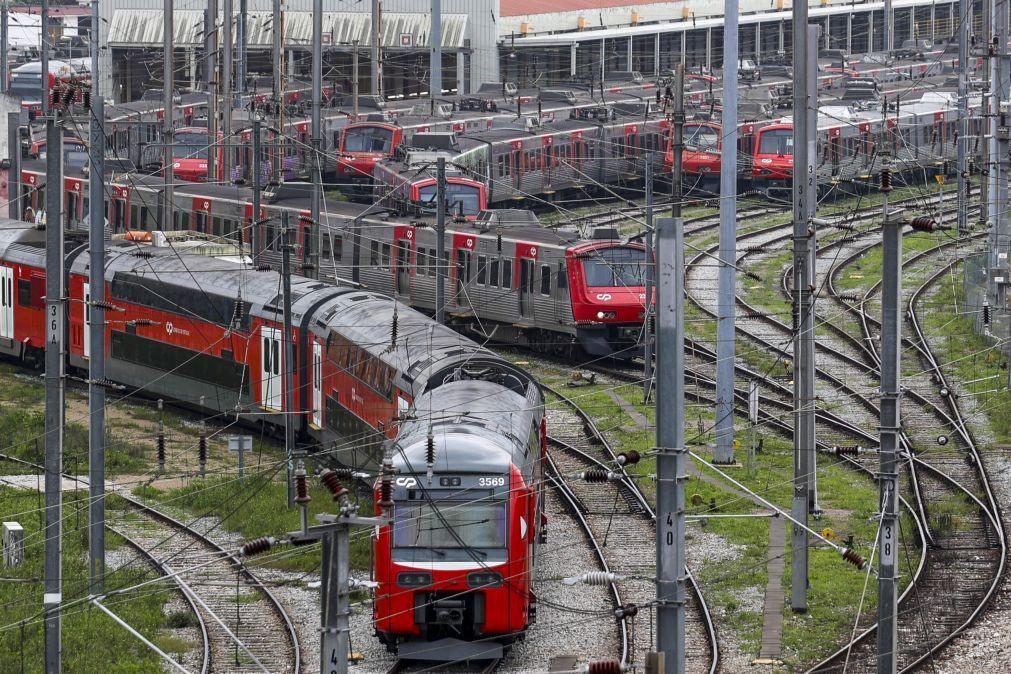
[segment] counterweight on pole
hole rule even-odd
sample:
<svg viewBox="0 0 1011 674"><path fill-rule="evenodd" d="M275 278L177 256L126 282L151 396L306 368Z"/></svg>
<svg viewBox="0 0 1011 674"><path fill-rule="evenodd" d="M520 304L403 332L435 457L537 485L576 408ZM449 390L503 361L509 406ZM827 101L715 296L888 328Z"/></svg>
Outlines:
<svg viewBox="0 0 1011 674"><path fill-rule="evenodd" d="M684 674L686 662L685 643L685 524L684 501L685 460L684 433L684 334L683 329L684 275L683 225L679 200L674 201L674 217L658 219L656 244L657 286L657 356L656 361L657 382L656 405L657 471L658 475L656 545L657 579L657 645L664 655L664 674ZM675 155L681 152L684 118L684 65L676 66L674 126Z"/></svg>
<svg viewBox="0 0 1011 674"><path fill-rule="evenodd" d="M722 128L724 132L722 147L720 182L720 220L719 243L717 351L714 464L729 464L734 462L734 416L735 354L736 255L737 179L738 173L737 158L738 44L739 0L725 0L724 37L724 64L723 74L724 98Z"/></svg>
<svg viewBox="0 0 1011 674"><path fill-rule="evenodd" d="M90 336L89 373L89 572L92 594L100 594L104 591L105 557L104 523L105 519L105 390L103 384L105 377L105 318L104 314L105 288L105 251L104 116L104 103L100 77L92 80L90 121L89 222L89 292L85 299L85 315L90 317L87 328ZM94 0L91 50L92 72L97 74L99 66L100 44L99 1Z"/></svg>

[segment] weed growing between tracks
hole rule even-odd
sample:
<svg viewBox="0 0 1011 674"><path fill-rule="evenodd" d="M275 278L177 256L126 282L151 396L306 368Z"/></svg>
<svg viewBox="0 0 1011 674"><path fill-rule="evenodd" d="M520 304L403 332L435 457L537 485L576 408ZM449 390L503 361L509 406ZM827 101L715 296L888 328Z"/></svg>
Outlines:
<svg viewBox="0 0 1011 674"><path fill-rule="evenodd" d="M39 617L42 609L44 552L42 542L41 510L37 510L39 495L35 491L0 488L0 510L6 519L15 519L24 526L26 546L25 562L21 567L3 569L4 578L0 583L0 625L5 626L24 621L24 627L16 625L0 632L0 671L21 672L41 672L43 668L43 629ZM106 615L88 602L67 609L62 616L63 668L68 672L120 674L163 671L160 658ZM175 626L163 609L171 594L164 586L149 586L138 591L108 598L103 604L172 655L189 650L195 645L171 631ZM87 530L87 512L78 521L73 512L74 493L66 492L64 509L63 562L63 601L70 602L88 595ZM108 572L106 591L133 585L156 576L144 561ZM111 561L115 550L122 546L122 539L108 531L105 537ZM134 550L123 548L126 559L134 559ZM82 506L88 496L85 491L81 496Z"/></svg>
<svg viewBox="0 0 1011 674"><path fill-rule="evenodd" d="M207 515L224 519L221 524L223 530L236 532L248 540L264 536L280 537L299 528L299 510L286 508L287 494L283 470L272 477L267 473L255 474L250 471L242 481L233 476L197 478L182 487L164 490L148 486L134 488L134 495L159 503L159 508L166 506L185 511L181 518ZM271 567L295 571L318 571L320 564L320 549L317 544L300 548L281 548L285 553L265 563ZM329 492L310 476L310 525L316 524L314 516L319 513L335 512L335 505ZM370 567L371 546L369 537L358 534L352 536L351 563L353 569L366 570ZM363 513L371 512L370 503L364 500L360 502Z"/></svg>

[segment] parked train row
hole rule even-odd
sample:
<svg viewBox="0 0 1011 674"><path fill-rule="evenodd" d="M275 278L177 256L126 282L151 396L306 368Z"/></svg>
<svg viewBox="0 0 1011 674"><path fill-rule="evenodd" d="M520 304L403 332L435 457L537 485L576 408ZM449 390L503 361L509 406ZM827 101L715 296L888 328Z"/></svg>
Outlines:
<svg viewBox="0 0 1011 674"><path fill-rule="evenodd" d="M286 417L295 416L300 439L327 460L360 470L374 470L385 455L394 467L392 521L374 536L374 625L379 639L403 658L439 659L448 653L496 658L505 646L521 637L534 618L533 568L544 530L542 458L546 447L543 396L529 374L387 295L300 277L292 278L294 359L293 410L285 409L283 337L278 273L245 269L223 260L119 240L108 247L105 268L107 302L116 307L115 320L105 322L106 369L109 379L149 396L178 401L211 414L236 414L244 422L279 432ZM45 234L11 220L0 220L0 355L38 365L45 345ZM89 335L92 297L86 246L69 247L67 255L68 366L85 370L93 353Z"/></svg>

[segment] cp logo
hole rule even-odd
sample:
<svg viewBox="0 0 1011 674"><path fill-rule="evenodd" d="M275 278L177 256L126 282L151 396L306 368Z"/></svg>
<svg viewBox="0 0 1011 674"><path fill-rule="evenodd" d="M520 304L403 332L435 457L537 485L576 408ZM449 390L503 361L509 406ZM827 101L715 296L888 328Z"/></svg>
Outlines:
<svg viewBox="0 0 1011 674"><path fill-rule="evenodd" d="M607 302L611 301L612 295L608 293L601 293L596 295L596 298L598 301Z"/></svg>
<svg viewBox="0 0 1011 674"><path fill-rule="evenodd" d="M417 479L413 477L400 477L395 480L396 485L408 488L413 487L417 485Z"/></svg>

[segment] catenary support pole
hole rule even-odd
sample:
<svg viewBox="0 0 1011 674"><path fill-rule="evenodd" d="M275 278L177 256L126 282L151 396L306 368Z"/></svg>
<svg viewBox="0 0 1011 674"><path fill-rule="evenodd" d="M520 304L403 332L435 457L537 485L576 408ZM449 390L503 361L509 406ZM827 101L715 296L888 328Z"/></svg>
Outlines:
<svg viewBox="0 0 1011 674"><path fill-rule="evenodd" d="M174 0L164 0L163 37L163 128L162 132L163 154L163 173L164 181L162 219L159 227L164 231L174 231L174 155L173 151L174 121L174 100L173 96L174 82Z"/></svg>
<svg viewBox="0 0 1011 674"><path fill-rule="evenodd" d="M736 324L735 318L736 282L737 154L737 133L739 0L725 0L723 81L724 87L722 159L720 177L720 210L718 292L717 349L714 464L729 464L734 462L734 412Z"/></svg>
<svg viewBox="0 0 1011 674"><path fill-rule="evenodd" d="M352 74L353 116L353 121L358 121L359 111L360 81L359 68L359 40L353 40Z"/></svg>
<svg viewBox="0 0 1011 674"><path fill-rule="evenodd" d="M65 315L64 290L65 286L64 265L62 204L63 194L62 161L62 128L57 122L58 108L49 108L48 81L43 77L43 113L46 117L47 144L46 225L46 292L45 407L45 490L44 571L44 612L45 670L47 674L58 674L62 668L62 630L60 605L62 600L62 508L63 436L65 409L64 353ZM49 15L48 0L44 0L42 11L43 52L48 58L49 44Z"/></svg>
<svg viewBox="0 0 1011 674"><path fill-rule="evenodd" d="M261 138L262 130L262 116L258 109L253 113L252 148L253 157L252 196L252 214L250 221L251 258L254 268L260 264L260 256L263 245L261 238L261 221L262 215L261 211L262 169L263 171Z"/></svg>
<svg viewBox="0 0 1011 674"><path fill-rule="evenodd" d="M436 98L442 95L442 51L441 0L431 0L432 13L431 28L429 37L430 45L430 98Z"/></svg>
<svg viewBox="0 0 1011 674"><path fill-rule="evenodd" d="M88 327L90 340L89 375L89 574L91 594L101 594L104 590L105 560L105 468L105 389L103 385L105 374L105 216L104 148L104 101L100 78L93 78L90 121L89 226L89 287L90 303L84 310L91 317ZM93 72L98 72L100 48L98 30L92 30L91 57ZM93 0L93 26L98 26L99 0Z"/></svg>
<svg viewBox="0 0 1011 674"><path fill-rule="evenodd" d="M960 0L958 8L959 17L958 28L958 114L959 120L957 146L957 195L956 202L957 208L956 231L961 236L968 232L968 191L970 187L968 161L969 126L968 121L968 99L970 72L969 63L969 37L971 25L973 0Z"/></svg>
<svg viewBox="0 0 1011 674"><path fill-rule="evenodd" d="M995 150L991 175L996 181L992 188L991 200L993 204L992 213L993 234L990 260L994 272L990 277L1002 276L1005 280L994 284L994 296L990 298L992 305L1002 307L1006 305L1004 294L1007 280L1005 274L999 274L998 270L1006 267L1008 251L1008 187L1009 169L1008 164L1009 136L1007 132L1000 130L1008 127L1008 118L1011 113L1011 62L1009 58L1008 40L1009 4L1011 0L994 0L994 14L993 25L996 31L996 57L992 60L995 65L993 83L994 99L992 107Z"/></svg>
<svg viewBox="0 0 1011 674"><path fill-rule="evenodd" d="M218 157L216 141L219 121L218 108L219 77L218 72L218 34L217 30L218 10L217 0L208 0L205 24L205 80L207 88L208 108L208 136L212 146L207 153L207 182L212 183L218 181Z"/></svg>
<svg viewBox="0 0 1011 674"><path fill-rule="evenodd" d="M8 87L8 56L9 44L8 40L9 14L9 0L0 0L0 93L7 93Z"/></svg>
<svg viewBox="0 0 1011 674"><path fill-rule="evenodd" d="M446 255L445 241L446 211L446 165L445 158L440 156L437 160L437 209L436 232L437 238L436 242L437 256L436 263L437 271L436 294L436 320L440 323L445 323L445 288L448 259Z"/></svg>
<svg viewBox="0 0 1011 674"><path fill-rule="evenodd" d="M276 129L283 129L281 110L283 105L283 71L282 62L283 38L281 0L272 0L272 57L273 71L272 86L273 102L275 106L274 125ZM272 160L271 175L274 182L280 183L283 179L283 138L278 136L275 140L277 146L271 152Z"/></svg>
<svg viewBox="0 0 1011 674"><path fill-rule="evenodd" d="M884 16L884 47L885 51L891 53L894 49L894 15L893 0L884 0L884 6L883 10Z"/></svg>
<svg viewBox="0 0 1011 674"><path fill-rule="evenodd" d="M287 499L289 508L294 507L296 494L293 476L295 466L300 457L295 447L294 382L294 347L292 339L291 276L291 260L292 238L288 211L283 211L282 216L282 279L283 331L282 344L283 396L285 436L285 448L287 460Z"/></svg>
<svg viewBox="0 0 1011 674"><path fill-rule="evenodd" d="M382 86L381 42L382 31L381 22L381 0L371 0L371 43L370 47L371 55L370 62L371 76L371 93L375 96L379 96L383 95Z"/></svg>
<svg viewBox="0 0 1011 674"><path fill-rule="evenodd" d="M231 136L232 118L234 104L233 97L233 67L234 46L232 26L234 17L233 12L233 0L223 0L222 34L222 67L221 71L222 79L222 122L221 129L223 138L222 159L223 182L227 184L231 180L233 163L232 158L233 153Z"/></svg>
<svg viewBox="0 0 1011 674"><path fill-rule="evenodd" d="M684 276L683 224L680 202L674 201L673 218L658 219L657 232L657 360L656 429L658 478L656 551L657 573L657 643L664 654L665 674L684 674L686 662L685 643L685 534L684 489L685 471L684 423L684 334L683 330ZM675 95L675 154L681 151L684 116L684 65L678 64L676 70Z"/></svg>
<svg viewBox="0 0 1011 674"><path fill-rule="evenodd" d="M321 222L322 174L322 48L323 32L322 28L323 6L322 0L313 0L312 23L313 38L312 59L312 109L311 113L312 177L312 186L310 205L310 235L305 237L303 245L308 247L308 257L303 253L303 258L314 264L302 270L304 275L319 278L318 252L321 248L323 229Z"/></svg>
<svg viewBox="0 0 1011 674"><path fill-rule="evenodd" d="M19 132L20 116L19 112L12 112L7 114L8 132L8 142L10 165L8 175L15 178L9 196L8 214L11 219L20 220L22 216L20 189L17 178L21 173L20 167L21 163L21 145Z"/></svg>
<svg viewBox="0 0 1011 674"><path fill-rule="evenodd" d="M809 231L817 187L810 142L816 130L809 128L809 115L805 112L816 104L817 90L810 87L814 67L807 59L810 45L816 49L817 40L808 32L808 10L806 1L794 4L793 17L794 49L794 139L793 213L794 229L793 263L794 307L794 474L792 516L800 522L807 523L809 494L808 453L814 449L808 430L806 409L814 401L805 399L804 372L808 342L803 338L804 310L811 281L807 276L809 259ZM805 528L794 525L792 529L792 560L791 605L794 611L807 611L808 559L808 537Z"/></svg>
<svg viewBox="0 0 1011 674"><path fill-rule="evenodd" d="M878 584L877 674L894 674L897 666L897 552L898 548L897 475L897 453L900 429L900 348L902 311L901 304L902 234L903 220L889 218L887 186L891 186L882 175L883 203L882 316L881 349L879 481L881 518L878 540L879 561ZM883 174L888 170L886 157L882 167Z"/></svg>
<svg viewBox="0 0 1011 674"><path fill-rule="evenodd" d="M817 207L817 183L814 166L817 155L817 131L818 103L817 68L809 67L806 73L808 79L807 90L811 97L811 104L806 108L807 122L806 151L809 164L808 198L806 205L808 214L807 269L805 273L808 285L804 296L805 304L801 313L803 320L801 325L804 353L802 368L803 399L811 403L803 405L802 414L804 422L805 446L803 473L806 477L808 485L808 512L817 518L822 514L818 501L817 478L816 411L816 320L814 298L818 286L817 273L817 229L815 222ZM820 40L820 27L808 24L807 47L807 64L816 63Z"/></svg>
<svg viewBox="0 0 1011 674"><path fill-rule="evenodd" d="M350 612L349 601L349 562L350 524L339 524L321 539L322 553L321 603L322 607L320 674L346 674L348 670L348 663L350 628L349 621Z"/></svg>
<svg viewBox="0 0 1011 674"><path fill-rule="evenodd" d="M653 343L652 300L654 273L654 263L653 244L654 226L653 153L647 151L644 170L645 200L646 208L645 212L646 226L644 234L646 268L644 283L643 342L644 373L643 384L644 403L648 404L652 396L653 380Z"/></svg>
<svg viewBox="0 0 1011 674"><path fill-rule="evenodd" d="M236 25L237 41L237 54L236 59L237 63L236 86L237 94L244 95L247 91L248 49L248 0L239 0L239 12Z"/></svg>

